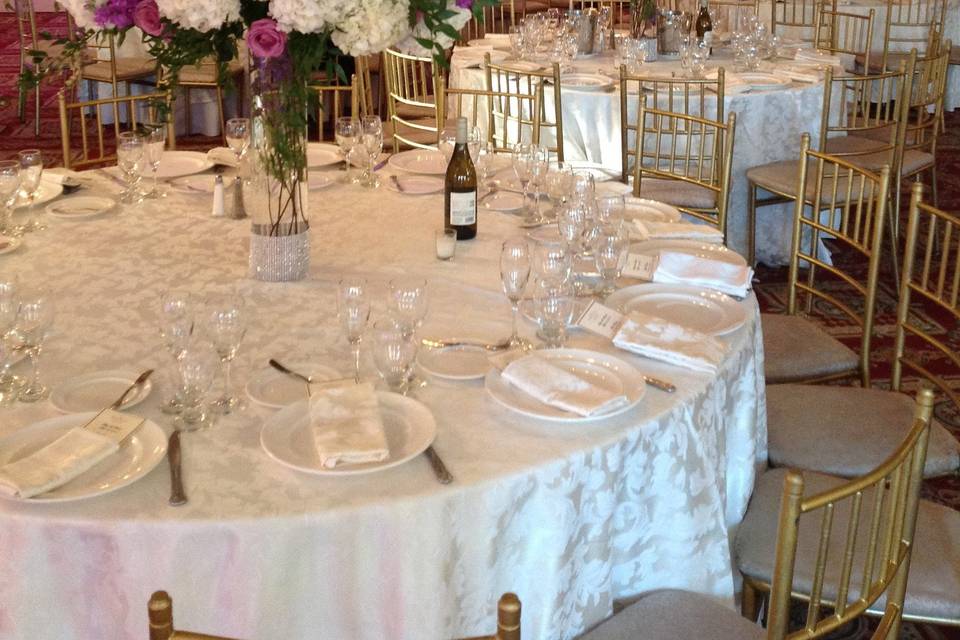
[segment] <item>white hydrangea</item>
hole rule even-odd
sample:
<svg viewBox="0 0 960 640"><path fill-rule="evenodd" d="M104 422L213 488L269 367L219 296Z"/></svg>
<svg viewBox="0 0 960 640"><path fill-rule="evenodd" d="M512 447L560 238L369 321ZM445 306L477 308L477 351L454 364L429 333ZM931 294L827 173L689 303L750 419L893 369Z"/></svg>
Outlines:
<svg viewBox="0 0 960 640"><path fill-rule="evenodd" d="M362 56L380 52L404 38L409 33L409 0L355 0L351 2L339 2L341 15L334 24L334 30L331 36L334 44L347 55Z"/></svg>
<svg viewBox="0 0 960 640"><path fill-rule="evenodd" d="M438 43L444 49L448 49L453 46L454 40L445 34L438 32L432 34L421 19L406 38L396 44L396 49L410 54L422 56L432 55L436 51L421 46L415 38L428 39ZM457 6L456 0L448 0L446 8L456 14L445 21L455 30L459 32L472 17L471 11Z"/></svg>
<svg viewBox="0 0 960 640"><path fill-rule="evenodd" d="M219 28L225 24L240 19L240 0L156 0L160 14L175 23L183 27L191 28L201 31L207 31Z"/></svg>
<svg viewBox="0 0 960 640"><path fill-rule="evenodd" d="M342 0L270 0L269 9L270 15L277 21L279 30L287 32L296 31L306 34L321 32L335 24L343 14Z"/></svg>
<svg viewBox="0 0 960 640"><path fill-rule="evenodd" d="M73 18L77 26L84 29L99 29L94 16L95 9L106 2L106 0L99 0L95 1L87 0L63 0L60 4L68 11Z"/></svg>

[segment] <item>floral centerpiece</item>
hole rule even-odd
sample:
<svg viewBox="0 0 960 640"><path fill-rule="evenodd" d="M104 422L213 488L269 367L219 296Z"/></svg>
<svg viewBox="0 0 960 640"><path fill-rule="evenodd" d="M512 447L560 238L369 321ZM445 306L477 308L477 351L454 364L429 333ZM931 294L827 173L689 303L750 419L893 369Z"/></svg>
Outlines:
<svg viewBox="0 0 960 640"><path fill-rule="evenodd" d="M218 62L222 79L227 80L226 65L238 55L238 43L244 38L251 57L253 137L250 166L243 169L248 178L266 183L265 211L252 211L255 235L278 238L303 234L304 241L309 227L305 202L306 146L305 135L311 95L307 82L318 73L348 81L339 62L350 56L357 57L378 53L389 47L421 55L433 55L438 64L446 65L446 51L459 37L459 32L474 15L481 20L484 7L495 5L497 0L61 0L76 22L81 43L105 32L124 38L133 27L138 27L148 51L166 70L163 89L175 88L182 68L213 59ZM72 46L68 51L77 52L82 47Z"/></svg>

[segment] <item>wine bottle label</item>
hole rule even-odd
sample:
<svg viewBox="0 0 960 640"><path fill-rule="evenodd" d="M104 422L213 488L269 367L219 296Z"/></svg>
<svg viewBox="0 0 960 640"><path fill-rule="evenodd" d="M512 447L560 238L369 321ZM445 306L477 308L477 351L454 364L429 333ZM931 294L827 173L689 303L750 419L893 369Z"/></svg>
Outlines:
<svg viewBox="0 0 960 640"><path fill-rule="evenodd" d="M476 222L477 200L476 191L458 193L456 192L450 192L450 224L454 226L460 226L471 225Z"/></svg>

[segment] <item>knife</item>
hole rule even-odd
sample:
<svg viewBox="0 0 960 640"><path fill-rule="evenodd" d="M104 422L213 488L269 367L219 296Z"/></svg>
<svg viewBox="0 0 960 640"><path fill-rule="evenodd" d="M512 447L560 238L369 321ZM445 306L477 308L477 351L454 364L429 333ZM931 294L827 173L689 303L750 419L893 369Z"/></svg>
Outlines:
<svg viewBox="0 0 960 640"><path fill-rule="evenodd" d="M118 409L123 405L130 393L145 383L152 374L154 369L148 369L140 374L140 375L123 393L110 407L112 409Z"/></svg>
<svg viewBox="0 0 960 640"><path fill-rule="evenodd" d="M169 439L167 454L170 467L171 483L171 491L169 502L170 506L179 506L187 502L187 498L184 491L182 482L181 463L180 430L175 430L171 435Z"/></svg>
<svg viewBox="0 0 960 640"><path fill-rule="evenodd" d="M429 445L425 451L425 453L438 480L442 484L448 484L453 481L453 477L450 473L432 445Z"/></svg>

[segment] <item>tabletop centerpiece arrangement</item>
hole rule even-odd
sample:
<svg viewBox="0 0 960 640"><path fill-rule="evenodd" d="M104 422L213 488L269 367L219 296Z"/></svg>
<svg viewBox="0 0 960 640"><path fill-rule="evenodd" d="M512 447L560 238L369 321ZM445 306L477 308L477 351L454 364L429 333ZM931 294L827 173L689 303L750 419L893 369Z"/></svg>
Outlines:
<svg viewBox="0 0 960 640"><path fill-rule="evenodd" d="M459 37L459 30L474 16L482 20L483 8L497 4L498 0L212 0L203 3L187 0L65 0L64 5L76 20L80 44L109 32L122 38L136 26L149 52L165 70L160 89L175 89L181 69L208 60L217 60L222 81L228 82L227 64L238 56L238 42L244 38L249 49L253 122L250 149L243 170L252 195L246 207L252 219L250 276L264 280L297 280L306 277L309 266L309 216L306 187L306 139L310 94L306 83L316 77L347 79L339 60L379 53L389 47L421 55L432 55L438 64L446 64L446 51ZM68 48L75 64L82 45Z"/></svg>

